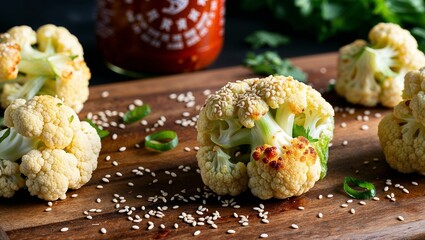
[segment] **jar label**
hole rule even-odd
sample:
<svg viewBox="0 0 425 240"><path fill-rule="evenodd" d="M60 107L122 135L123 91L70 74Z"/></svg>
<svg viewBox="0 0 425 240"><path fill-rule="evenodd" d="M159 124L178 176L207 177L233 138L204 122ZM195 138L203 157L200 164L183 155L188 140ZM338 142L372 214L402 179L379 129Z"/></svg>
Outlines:
<svg viewBox="0 0 425 240"><path fill-rule="evenodd" d="M218 31L219 36L223 36L224 14L224 6L220 5L222 9L218 9L219 5L217 0L153 0L149 1L137 0L124 0L126 6L125 17L134 34L138 36L142 42L153 48L160 48L168 50L183 50L194 46L200 42L210 31ZM116 14L113 9L104 9L102 14L102 1L108 2L106 0L99 0L99 8L101 12L100 23L98 29L99 37L106 38L113 34L113 28L110 22L110 17ZM213 25L217 18L219 18L219 27Z"/></svg>

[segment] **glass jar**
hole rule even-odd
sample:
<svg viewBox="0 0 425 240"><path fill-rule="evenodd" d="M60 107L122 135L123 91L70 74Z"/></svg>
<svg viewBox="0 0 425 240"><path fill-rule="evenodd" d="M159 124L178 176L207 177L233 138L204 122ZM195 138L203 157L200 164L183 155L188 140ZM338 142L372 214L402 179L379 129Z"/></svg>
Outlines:
<svg viewBox="0 0 425 240"><path fill-rule="evenodd" d="M98 46L108 67L116 72L132 76L145 73L178 73L198 70L207 67L217 58L222 48L224 31L225 0L97 0L96 33Z"/></svg>

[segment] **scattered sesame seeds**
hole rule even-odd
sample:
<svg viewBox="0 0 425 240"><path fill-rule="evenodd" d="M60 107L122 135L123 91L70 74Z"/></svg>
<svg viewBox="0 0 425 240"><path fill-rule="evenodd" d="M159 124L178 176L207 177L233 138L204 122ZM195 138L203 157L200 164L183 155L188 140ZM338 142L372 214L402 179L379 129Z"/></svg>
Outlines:
<svg viewBox="0 0 425 240"><path fill-rule="evenodd" d="M59 230L62 232L66 232L70 229L68 227L64 227Z"/></svg>

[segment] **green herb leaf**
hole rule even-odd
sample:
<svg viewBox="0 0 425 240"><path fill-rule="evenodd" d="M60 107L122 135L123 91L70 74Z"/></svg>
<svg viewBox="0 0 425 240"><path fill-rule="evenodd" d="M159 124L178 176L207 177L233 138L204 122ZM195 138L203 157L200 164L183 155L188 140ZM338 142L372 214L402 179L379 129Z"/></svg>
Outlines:
<svg viewBox="0 0 425 240"><path fill-rule="evenodd" d="M372 183L354 178L352 177L345 177L343 187L344 191L350 196L357 199L369 199L373 198L376 194L376 191L375 187ZM350 187L349 184L355 184L357 188L358 187L362 188L362 190L358 191Z"/></svg>
<svg viewBox="0 0 425 240"><path fill-rule="evenodd" d="M178 137L176 132L171 130L164 130L149 135L145 137L145 147L147 147L154 150L162 152L170 150L174 148L178 145Z"/></svg>
<svg viewBox="0 0 425 240"><path fill-rule="evenodd" d="M279 47L277 46L288 44L290 40L288 37L276 32L262 31L256 31L251 34L245 38L245 42L249 44L250 44L253 49L258 49L264 47Z"/></svg>
<svg viewBox="0 0 425 240"><path fill-rule="evenodd" d="M109 131L101 129L89 119L85 119L86 123L87 122L94 128L101 139L109 135Z"/></svg>
<svg viewBox="0 0 425 240"><path fill-rule="evenodd" d="M277 52L267 51L263 53L256 55L253 53L249 53L246 58L244 63L246 67L250 68L255 73L263 75L278 75L291 76L295 79L301 82L306 82L307 78L307 74L300 69L294 66L290 60L286 59L281 59Z"/></svg>
<svg viewBox="0 0 425 240"><path fill-rule="evenodd" d="M317 142L318 140L319 139L312 138L310 135L310 129L306 129L302 126L294 124L293 127L293 137L303 136L304 137L311 143L313 142Z"/></svg>
<svg viewBox="0 0 425 240"><path fill-rule="evenodd" d="M151 113L151 109L149 105L148 104L144 104L144 105L137 107L134 109L126 112L124 116L123 117L123 122L127 124L130 124L135 122L144 118Z"/></svg>

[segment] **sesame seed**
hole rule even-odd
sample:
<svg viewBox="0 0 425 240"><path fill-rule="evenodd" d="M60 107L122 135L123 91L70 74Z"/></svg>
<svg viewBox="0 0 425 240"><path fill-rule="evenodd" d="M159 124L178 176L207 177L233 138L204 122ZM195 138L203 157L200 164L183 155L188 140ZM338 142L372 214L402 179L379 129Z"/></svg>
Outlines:
<svg viewBox="0 0 425 240"><path fill-rule="evenodd" d="M64 227L60 229L61 232L65 232L69 230L69 228L68 227Z"/></svg>
<svg viewBox="0 0 425 240"><path fill-rule="evenodd" d="M133 224L132 229L137 230L139 229L139 226L135 225L134 226Z"/></svg>
<svg viewBox="0 0 425 240"><path fill-rule="evenodd" d="M190 148L189 147L185 147L184 150L184 151L189 152L190 150Z"/></svg>
<svg viewBox="0 0 425 240"><path fill-rule="evenodd" d="M265 218L264 218L260 220L262 221L260 222L267 224L269 223L269 220Z"/></svg>
<svg viewBox="0 0 425 240"><path fill-rule="evenodd" d="M407 194L409 193L408 189L404 188L403 187L402 191Z"/></svg>
<svg viewBox="0 0 425 240"><path fill-rule="evenodd" d="M100 231L100 233L105 234L107 233L107 230L105 228L101 228Z"/></svg>
<svg viewBox="0 0 425 240"><path fill-rule="evenodd" d="M195 236L196 236L200 235L201 231L199 230L196 231L192 234Z"/></svg>
<svg viewBox="0 0 425 240"><path fill-rule="evenodd" d="M116 172L115 175L118 177L122 177L124 175L120 172Z"/></svg>
<svg viewBox="0 0 425 240"><path fill-rule="evenodd" d="M322 199L323 197L323 195L320 195L319 194L318 199Z"/></svg>
<svg viewBox="0 0 425 240"><path fill-rule="evenodd" d="M365 131L369 129L369 126L367 125L362 125L361 128L361 130Z"/></svg>
<svg viewBox="0 0 425 240"><path fill-rule="evenodd" d="M317 216L319 218L323 218L323 215L320 211Z"/></svg>
<svg viewBox="0 0 425 240"><path fill-rule="evenodd" d="M333 194L329 194L328 193L327 198L332 198L333 196Z"/></svg>
<svg viewBox="0 0 425 240"><path fill-rule="evenodd" d="M114 133L111 138L113 139L111 140L116 140L118 136L116 133Z"/></svg>
<svg viewBox="0 0 425 240"><path fill-rule="evenodd" d="M102 181L106 183L109 183L109 179L105 178L102 178Z"/></svg>
<svg viewBox="0 0 425 240"><path fill-rule="evenodd" d="M97 187L95 188L99 189L103 189L103 186L101 185L97 185Z"/></svg>
<svg viewBox="0 0 425 240"><path fill-rule="evenodd" d="M99 199L98 197L96 200L97 203L100 203L101 201L100 197Z"/></svg>
<svg viewBox="0 0 425 240"><path fill-rule="evenodd" d="M379 197L373 197L372 199L375 201L379 201L380 200Z"/></svg>
<svg viewBox="0 0 425 240"><path fill-rule="evenodd" d="M174 223L174 228L177 229L179 228L179 225L176 223Z"/></svg>
<svg viewBox="0 0 425 240"><path fill-rule="evenodd" d="M122 152L126 150L126 147L121 147L117 150L120 152Z"/></svg>
<svg viewBox="0 0 425 240"><path fill-rule="evenodd" d="M340 205L341 208L345 208L348 207L348 204L344 204L346 203Z"/></svg>
<svg viewBox="0 0 425 240"><path fill-rule="evenodd" d="M113 160L112 165L117 166L118 166L118 162L117 161L114 161Z"/></svg>
<svg viewBox="0 0 425 240"><path fill-rule="evenodd" d="M128 186L133 187L134 185L134 183L130 182L128 182Z"/></svg>
<svg viewBox="0 0 425 240"><path fill-rule="evenodd" d="M355 209L353 208L351 208L350 211L351 214L355 214Z"/></svg>
<svg viewBox="0 0 425 240"><path fill-rule="evenodd" d="M411 184L415 186L418 186L418 183L414 181L412 181Z"/></svg>
<svg viewBox="0 0 425 240"><path fill-rule="evenodd" d="M101 93L101 97L103 98L107 98L109 96L109 92L108 91L104 91Z"/></svg>
<svg viewBox="0 0 425 240"><path fill-rule="evenodd" d="M235 230L231 229L230 229L226 231L226 233L230 234L234 234L237 232Z"/></svg>
<svg viewBox="0 0 425 240"><path fill-rule="evenodd" d="M343 128L347 127L347 124L344 122L343 121L340 125L342 129Z"/></svg>
<svg viewBox="0 0 425 240"><path fill-rule="evenodd" d="M291 224L291 228L296 229L298 229L300 227L296 224Z"/></svg>
<svg viewBox="0 0 425 240"><path fill-rule="evenodd" d="M360 201L359 204L362 205L366 205L366 202L362 201Z"/></svg>
<svg viewBox="0 0 425 240"><path fill-rule="evenodd" d="M108 161L111 159L111 156L109 155L105 157L105 160Z"/></svg>
<svg viewBox="0 0 425 240"><path fill-rule="evenodd" d="M260 233L260 238L268 238L268 234L266 233L262 233L261 235Z"/></svg>
<svg viewBox="0 0 425 240"><path fill-rule="evenodd" d="M400 221L404 221L404 217L403 216L399 216L396 218Z"/></svg>
<svg viewBox="0 0 425 240"><path fill-rule="evenodd" d="M78 194L72 194L71 197L74 198L78 197Z"/></svg>
<svg viewBox="0 0 425 240"><path fill-rule="evenodd" d="M53 210L51 209L53 208L49 207L44 210L45 212L49 212Z"/></svg>
<svg viewBox="0 0 425 240"><path fill-rule="evenodd" d="M348 145L348 141L346 140L345 139L342 143L343 147L344 146Z"/></svg>

